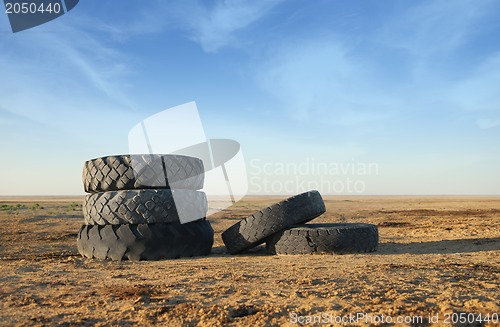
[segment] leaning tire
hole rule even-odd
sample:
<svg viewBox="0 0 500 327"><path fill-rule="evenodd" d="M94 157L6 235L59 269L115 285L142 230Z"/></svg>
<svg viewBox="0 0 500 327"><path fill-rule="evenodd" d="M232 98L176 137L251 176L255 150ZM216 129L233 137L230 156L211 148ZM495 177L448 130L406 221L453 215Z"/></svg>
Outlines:
<svg viewBox="0 0 500 327"><path fill-rule="evenodd" d="M379 241L378 230L376 225L356 223L337 223L333 224L309 224L297 226L279 232L270 237L266 241L266 247L268 252L272 254L303 254L326 253L332 253L343 254L348 253L371 252L376 250Z"/></svg>
<svg viewBox="0 0 500 327"><path fill-rule="evenodd" d="M179 155L168 155L147 154L143 155L123 155L102 157L91 160L85 162L82 176L85 192L90 193L129 189L164 188L197 190L203 188L204 176L204 171L203 162L197 158Z"/></svg>
<svg viewBox="0 0 500 327"><path fill-rule="evenodd" d="M226 247L231 254L235 254L256 246L264 242L267 237L293 225L304 223L313 219L320 215L326 211L325 205L318 191L310 191L292 197L263 209L256 213L248 217L243 219L222 233L222 238Z"/></svg>
<svg viewBox="0 0 500 327"><path fill-rule="evenodd" d="M107 225L103 226L95 225L83 225L78 233L77 242L78 251L83 257L118 260L148 260L171 259L182 257L203 256L210 254L213 243L214 232L210 224L206 219L184 224L151 224Z"/></svg>
<svg viewBox="0 0 500 327"><path fill-rule="evenodd" d="M205 217L208 210L207 198L204 192L199 191L176 189L177 190L161 189L146 189L142 190L128 190L104 192L89 194L85 197L83 205L84 223L87 225L106 225L156 223L173 223L194 221Z"/></svg>

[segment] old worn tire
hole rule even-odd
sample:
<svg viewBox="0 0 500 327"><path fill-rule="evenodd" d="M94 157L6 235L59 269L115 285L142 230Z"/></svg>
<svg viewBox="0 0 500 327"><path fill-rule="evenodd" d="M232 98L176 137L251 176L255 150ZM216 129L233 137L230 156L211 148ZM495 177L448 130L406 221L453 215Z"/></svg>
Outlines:
<svg viewBox="0 0 500 327"><path fill-rule="evenodd" d="M379 236L377 227L375 225L358 223L333 223L331 224L311 224L299 225L279 232L273 235L266 240L266 247L268 252L272 254L303 254L326 253L335 253L339 254L365 252L371 252L375 251L378 245Z"/></svg>
<svg viewBox="0 0 500 327"><path fill-rule="evenodd" d="M210 254L213 243L214 232L208 220L203 219L185 224L175 223L112 225L83 225L78 233L77 242L78 251L83 257L118 260L148 260L171 259L182 257L203 256Z"/></svg>
<svg viewBox="0 0 500 327"><path fill-rule="evenodd" d="M222 238L226 247L231 254L236 254L256 246L264 242L267 237L296 224L300 224L312 220L326 211L325 205L319 191L310 191L295 196L274 204L255 213L235 224L222 233Z"/></svg>
<svg viewBox="0 0 500 327"><path fill-rule="evenodd" d="M195 190L203 188L204 176L204 169L203 162L197 158L179 155L169 155L145 154L143 155L120 155L103 157L90 160L85 162L82 176L85 192L89 193L120 190L155 188L190 189Z"/></svg>
<svg viewBox="0 0 500 327"><path fill-rule="evenodd" d="M105 225L155 223L171 223L180 222L178 212L181 212L182 218L182 222L187 222L197 220L205 217L208 210L207 198L204 192L199 191L176 189L177 190L163 189L145 189L141 190L128 190L104 192L88 194L84 199L83 207L84 221L85 225Z"/></svg>

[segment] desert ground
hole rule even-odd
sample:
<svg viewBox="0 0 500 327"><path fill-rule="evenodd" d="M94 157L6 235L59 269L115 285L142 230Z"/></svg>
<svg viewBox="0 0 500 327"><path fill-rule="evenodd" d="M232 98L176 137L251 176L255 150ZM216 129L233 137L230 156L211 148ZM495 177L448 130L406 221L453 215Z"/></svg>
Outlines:
<svg viewBox="0 0 500 327"><path fill-rule="evenodd" d="M76 236L82 222L81 198L0 198L0 326L88 325L93 326L121 325L206 326L293 326L297 323L338 325L343 321L345 326L398 325L407 326L448 325L454 320L457 326L500 326L500 197L325 197L327 212L313 222L360 222L377 224L380 235L380 245L375 253L336 255L295 255L279 256L267 255L263 246L241 255L227 255L220 234L232 224L260 208L284 198L250 197L210 217L215 233L215 243L211 256L149 262L118 262L87 259L80 256L76 247ZM465 319L472 323L459 323ZM481 323L479 318L489 320Z"/></svg>

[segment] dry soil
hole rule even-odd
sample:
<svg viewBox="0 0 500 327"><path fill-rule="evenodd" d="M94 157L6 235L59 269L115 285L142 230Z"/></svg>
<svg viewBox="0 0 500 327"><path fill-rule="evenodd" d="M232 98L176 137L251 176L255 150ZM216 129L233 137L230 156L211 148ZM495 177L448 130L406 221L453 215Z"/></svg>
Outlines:
<svg viewBox="0 0 500 327"><path fill-rule="evenodd" d="M258 209L274 202L279 198L245 198L247 199L209 218L215 231L215 243L211 256L151 262L105 261L81 258L76 248L76 235L83 220L81 212L81 198L0 198L0 325L10 326L77 325L113 325L264 326L293 325L297 322L335 324L343 319L349 326L368 325L403 325L424 326L435 322L446 327L446 320L476 320L473 324L455 324L459 326L500 326L500 197L326 197L327 212L314 222L360 222L377 224L381 236L378 252L364 254L275 256L267 254L262 246L242 255L227 255L220 236L226 228ZM491 321L478 324L479 318Z"/></svg>

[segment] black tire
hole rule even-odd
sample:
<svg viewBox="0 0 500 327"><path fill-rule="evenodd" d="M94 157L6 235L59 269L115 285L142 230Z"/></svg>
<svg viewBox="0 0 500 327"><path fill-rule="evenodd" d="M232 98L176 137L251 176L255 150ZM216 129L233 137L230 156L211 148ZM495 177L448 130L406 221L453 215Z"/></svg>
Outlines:
<svg viewBox="0 0 500 327"><path fill-rule="evenodd" d="M263 209L235 224L222 233L222 239L230 254L236 254L256 246L264 242L267 237L291 226L312 220L326 211L325 205L318 191L310 191L292 197Z"/></svg>
<svg viewBox="0 0 500 327"><path fill-rule="evenodd" d="M110 156L93 159L85 162L82 176L85 192L90 193L120 190L155 188L190 189L195 190L203 188L204 176L204 169L203 162L197 158L179 155L168 155L146 154L144 155L124 155Z"/></svg>
<svg viewBox="0 0 500 327"><path fill-rule="evenodd" d="M106 225L129 224L156 223L176 223L180 222L179 215L180 211L183 222L187 222L197 220L205 217L208 210L207 198L204 192L199 191L176 189L177 190L161 189L144 189L142 190L128 190L104 192L89 194L85 197L83 205L84 223L87 225Z"/></svg>
<svg viewBox="0 0 500 327"><path fill-rule="evenodd" d="M209 222L205 219L185 224L149 224L107 225L103 226L95 225L83 225L78 233L77 242L78 251L83 257L118 260L148 260L171 259L182 257L203 256L210 254L213 243L214 232Z"/></svg>
<svg viewBox="0 0 500 327"><path fill-rule="evenodd" d="M375 251L378 245L379 238L377 226L369 224L353 223L335 223L331 224L308 224L296 226L292 228L281 231L273 235L266 240L266 247L268 252L272 254L299 254L322 253L332 253L343 254L348 253L371 252Z"/></svg>

